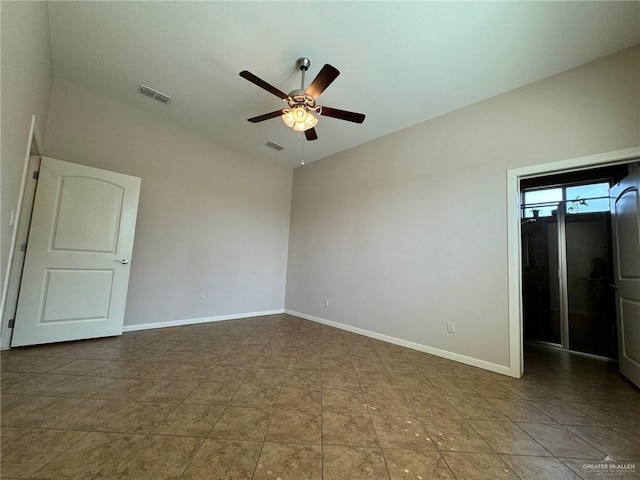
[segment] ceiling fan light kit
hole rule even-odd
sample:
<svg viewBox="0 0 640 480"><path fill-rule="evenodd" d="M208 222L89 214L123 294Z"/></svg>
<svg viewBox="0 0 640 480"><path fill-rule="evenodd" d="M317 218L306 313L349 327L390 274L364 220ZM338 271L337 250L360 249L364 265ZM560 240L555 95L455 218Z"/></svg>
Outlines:
<svg viewBox="0 0 640 480"><path fill-rule="evenodd" d="M240 72L240 76L287 102L289 108L279 110L248 119L252 124L280 116L286 125L299 132L305 132L305 137L309 141L318 139L315 129L319 119L313 114L327 116L362 124L366 115L317 105L316 102L321 93L334 81L340 73L335 67L326 63L318 74L308 87L304 88L305 73L311 65L310 59L302 57L296 61L296 67L302 72L301 89L291 91L288 95L246 70Z"/></svg>
<svg viewBox="0 0 640 480"><path fill-rule="evenodd" d="M283 110L282 118L285 124L294 130L302 132L315 127L319 120L306 108L302 106L295 106L295 108Z"/></svg>

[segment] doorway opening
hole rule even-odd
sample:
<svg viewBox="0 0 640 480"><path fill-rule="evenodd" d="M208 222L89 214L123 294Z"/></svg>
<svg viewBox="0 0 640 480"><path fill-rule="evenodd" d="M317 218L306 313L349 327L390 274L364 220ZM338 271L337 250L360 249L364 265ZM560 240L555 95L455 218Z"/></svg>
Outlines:
<svg viewBox="0 0 640 480"><path fill-rule="evenodd" d="M541 344L603 359L617 359L617 341L611 221L609 198L609 189L627 174L626 164L527 179L520 182L521 200L521 238L523 321L525 342Z"/></svg>
<svg viewBox="0 0 640 480"><path fill-rule="evenodd" d="M522 210L521 180L561 174L568 174L596 168L630 163L636 161L640 158L640 146L620 150L512 169L507 171L507 187L508 241L507 245L508 285L509 297L508 308L509 346L509 375L519 379L524 374L524 350L522 286L522 257L521 232Z"/></svg>

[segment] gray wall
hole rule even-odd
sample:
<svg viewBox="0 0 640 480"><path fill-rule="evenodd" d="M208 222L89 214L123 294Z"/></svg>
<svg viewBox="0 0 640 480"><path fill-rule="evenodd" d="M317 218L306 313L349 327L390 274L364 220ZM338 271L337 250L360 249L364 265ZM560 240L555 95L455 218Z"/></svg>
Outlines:
<svg viewBox="0 0 640 480"><path fill-rule="evenodd" d="M227 149L160 120L152 114L112 100L62 80L55 80L53 88L44 150L45 156L142 177L142 184L125 321L125 325L162 322L207 317L248 314L283 309L286 269L292 174L291 170L260 159L251 158ZM198 303L201 294L206 296L205 303Z"/></svg>
<svg viewBox="0 0 640 480"><path fill-rule="evenodd" d="M29 146L29 132L32 114L37 116L36 130L39 135L44 136L52 81L52 74L48 6L47 2L19 2L1 1L0 6L0 37L2 63L0 100L1 104L0 169L0 290L4 284L5 274L13 229L9 227L11 211L16 209L25 157Z"/></svg>
<svg viewBox="0 0 640 480"><path fill-rule="evenodd" d="M508 327L506 173L509 169L572 158L640 145L640 47L636 47L407 129L295 170L290 233L286 309L501 366L509 366L509 331ZM455 321L456 334L447 334L446 321Z"/></svg>

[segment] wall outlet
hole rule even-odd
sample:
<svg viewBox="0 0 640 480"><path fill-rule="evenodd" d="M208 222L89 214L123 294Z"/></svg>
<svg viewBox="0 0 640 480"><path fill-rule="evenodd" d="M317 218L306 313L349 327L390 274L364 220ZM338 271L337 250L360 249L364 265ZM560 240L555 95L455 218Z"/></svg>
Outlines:
<svg viewBox="0 0 640 480"><path fill-rule="evenodd" d="M324 300L324 305L325 307L329 307L329 300L330 299L326 298Z"/></svg>
<svg viewBox="0 0 640 480"><path fill-rule="evenodd" d="M204 294L202 295L200 295L199 302L200 304L205 303L206 297Z"/></svg>
<svg viewBox="0 0 640 480"><path fill-rule="evenodd" d="M454 323L455 322L447 322L447 332L449 333L453 333L455 332Z"/></svg>

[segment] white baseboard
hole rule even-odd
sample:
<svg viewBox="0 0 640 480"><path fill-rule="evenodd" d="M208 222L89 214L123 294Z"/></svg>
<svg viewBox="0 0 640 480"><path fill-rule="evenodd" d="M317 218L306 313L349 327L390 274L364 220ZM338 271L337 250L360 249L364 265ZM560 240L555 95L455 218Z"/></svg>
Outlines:
<svg viewBox="0 0 640 480"><path fill-rule="evenodd" d="M190 325L228 320L254 317L271 315L284 313L284 309L279 309L277 310L273 310L256 312L242 313L226 315L194 318L172 320L164 322L146 323L140 324L124 325L123 332L129 332L138 331L161 328Z"/></svg>
<svg viewBox="0 0 640 480"><path fill-rule="evenodd" d="M332 321L295 311L285 309L284 313L302 318L326 325L380 340L444 358L504 375L511 376L511 371L509 367L497 364L455 353L394 337Z"/></svg>

